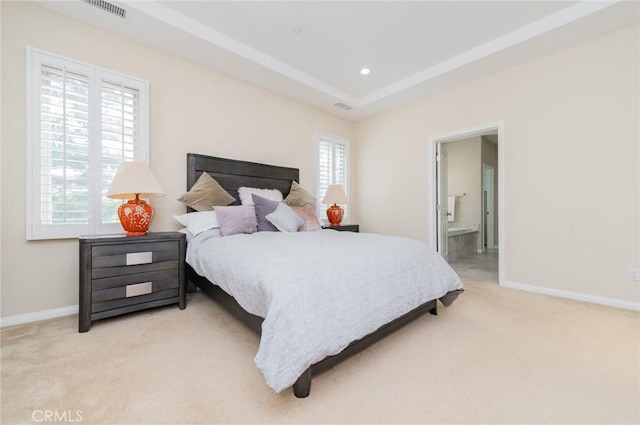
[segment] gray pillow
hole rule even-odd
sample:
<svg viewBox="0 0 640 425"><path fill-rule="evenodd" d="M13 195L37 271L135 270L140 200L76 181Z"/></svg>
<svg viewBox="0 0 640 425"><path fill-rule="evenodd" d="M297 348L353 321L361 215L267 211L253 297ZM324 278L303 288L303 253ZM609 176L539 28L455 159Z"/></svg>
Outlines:
<svg viewBox="0 0 640 425"><path fill-rule="evenodd" d="M223 236L229 236L241 233L249 234L257 232L257 224L255 212L253 205L239 205L237 206L219 206L215 207L215 210L219 225Z"/></svg>
<svg viewBox="0 0 640 425"><path fill-rule="evenodd" d="M278 231L278 229L269 221L265 217L275 211L279 203L279 202L269 199L263 197L252 193L251 197L255 208L255 214L257 221L257 231Z"/></svg>

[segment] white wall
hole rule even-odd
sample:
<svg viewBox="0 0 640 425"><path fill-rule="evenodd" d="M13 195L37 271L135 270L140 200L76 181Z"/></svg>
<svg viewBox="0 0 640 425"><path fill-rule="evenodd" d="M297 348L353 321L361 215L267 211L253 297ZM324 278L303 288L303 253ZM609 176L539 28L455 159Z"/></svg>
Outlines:
<svg viewBox="0 0 640 425"><path fill-rule="evenodd" d="M2 309L1 316L6 317L78 304L78 240L26 241L26 185L26 47L31 46L145 79L150 82L150 150L151 166L167 193L166 197L152 200L156 211L151 231L172 230L177 227L172 217L186 210L175 200L186 188L186 152L192 152L301 168L301 185L311 191L315 190L315 178L313 134L317 129L353 141L353 123L254 87L149 47L70 19L28 2L2 2L2 107L1 232L2 265L1 269Z"/></svg>
<svg viewBox="0 0 640 425"><path fill-rule="evenodd" d="M639 115L640 36L637 24L516 67L511 68L357 123L356 128L358 180L354 190L359 196L360 221L362 230L407 236L426 241L432 238L427 223L428 162L427 143L430 137L500 121L504 122L505 236L506 242L504 278L508 281L637 303L640 284L627 280L627 268L640 263L639 219L640 213ZM393 151L393 165L387 160Z"/></svg>

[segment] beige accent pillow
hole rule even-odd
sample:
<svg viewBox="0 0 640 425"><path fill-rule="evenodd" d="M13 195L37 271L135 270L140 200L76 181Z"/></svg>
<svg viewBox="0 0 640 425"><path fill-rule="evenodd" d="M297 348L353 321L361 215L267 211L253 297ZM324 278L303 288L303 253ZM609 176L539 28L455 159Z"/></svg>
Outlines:
<svg viewBox="0 0 640 425"><path fill-rule="evenodd" d="M198 211L211 211L214 206L226 206L234 202L235 198L225 191L219 183L207 173L203 172L191 189L183 194L177 200Z"/></svg>
<svg viewBox="0 0 640 425"><path fill-rule="evenodd" d="M316 198L304 189L296 182L292 181L290 192L286 198L285 203L290 206L298 206L311 205L315 210L316 202Z"/></svg>

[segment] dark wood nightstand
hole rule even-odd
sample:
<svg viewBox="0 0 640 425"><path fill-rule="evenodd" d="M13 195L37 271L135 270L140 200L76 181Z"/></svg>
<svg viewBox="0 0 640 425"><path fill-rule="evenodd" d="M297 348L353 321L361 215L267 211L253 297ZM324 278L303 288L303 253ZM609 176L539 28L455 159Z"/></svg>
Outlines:
<svg viewBox="0 0 640 425"><path fill-rule="evenodd" d="M357 224L348 224L350 225L330 226L323 226L324 229L331 229L341 231L359 232L359 225Z"/></svg>
<svg viewBox="0 0 640 425"><path fill-rule="evenodd" d="M80 236L79 241L80 267L79 274L79 332L87 332L91 327L92 321L136 311L176 303L183 310L186 306L186 280L185 257L186 239L184 234L177 232L156 232L143 236L131 237L115 235L95 236Z"/></svg>

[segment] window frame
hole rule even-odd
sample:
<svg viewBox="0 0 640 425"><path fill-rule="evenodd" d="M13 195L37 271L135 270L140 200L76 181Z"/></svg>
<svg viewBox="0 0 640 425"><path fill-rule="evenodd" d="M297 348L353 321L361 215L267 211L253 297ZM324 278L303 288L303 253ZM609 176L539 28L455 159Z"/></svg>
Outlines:
<svg viewBox="0 0 640 425"><path fill-rule="evenodd" d="M27 112L26 119L27 127L27 223L26 236L27 240L65 239L78 237L82 235L118 233L123 232L120 223L102 223L102 188L101 181L102 163L101 158L102 136L101 132L102 118L101 105L102 99L101 85L103 81L118 82L139 90L139 111L138 116L139 134L136 160L149 162L149 83L145 80L127 75L91 64L31 47L27 47ZM41 224L41 197L39 181L41 177L41 70L43 65L65 68L87 76L89 81L88 91L89 101L88 155L89 177L89 210L91 211L86 224Z"/></svg>
<svg viewBox="0 0 640 425"><path fill-rule="evenodd" d="M328 219L326 214L320 214L323 210L322 198L320 180L320 145L321 141L330 141L333 150L336 144L340 144L346 147L346 159L345 163L346 181L343 186L346 195L349 200L351 200L350 194L351 180L351 156L350 141L341 137L319 131L316 131L314 135L315 153L316 188L315 194L316 198L316 209L318 217L323 223L328 224ZM350 210L349 205L344 205L344 213L343 222L350 223ZM329 184L334 184L333 182Z"/></svg>

